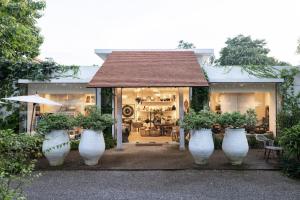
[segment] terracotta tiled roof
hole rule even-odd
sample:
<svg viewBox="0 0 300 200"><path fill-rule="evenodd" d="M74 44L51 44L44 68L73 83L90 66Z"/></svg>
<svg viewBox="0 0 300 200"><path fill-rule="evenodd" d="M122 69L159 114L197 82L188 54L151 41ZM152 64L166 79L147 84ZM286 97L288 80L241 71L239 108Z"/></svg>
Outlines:
<svg viewBox="0 0 300 200"><path fill-rule="evenodd" d="M90 82L88 87L173 87L196 86L208 86L208 83L193 51L113 51L108 57Z"/></svg>

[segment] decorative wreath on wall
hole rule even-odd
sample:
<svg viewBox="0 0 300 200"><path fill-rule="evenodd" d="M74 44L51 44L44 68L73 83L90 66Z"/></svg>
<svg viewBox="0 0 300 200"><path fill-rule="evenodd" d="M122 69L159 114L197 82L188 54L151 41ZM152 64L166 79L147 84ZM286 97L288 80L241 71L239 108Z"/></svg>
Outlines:
<svg viewBox="0 0 300 200"><path fill-rule="evenodd" d="M132 106L128 105L124 105L122 109L122 113L124 117L132 117L134 113L134 108Z"/></svg>

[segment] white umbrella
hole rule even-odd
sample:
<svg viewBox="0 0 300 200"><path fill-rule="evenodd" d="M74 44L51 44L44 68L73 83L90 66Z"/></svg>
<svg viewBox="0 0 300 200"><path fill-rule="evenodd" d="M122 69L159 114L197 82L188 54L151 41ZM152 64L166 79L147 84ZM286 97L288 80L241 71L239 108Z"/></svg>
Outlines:
<svg viewBox="0 0 300 200"><path fill-rule="evenodd" d="M5 100L15 101L31 103L33 103L33 107L31 120L30 127L30 133L32 129L33 118L35 109L35 108L37 104L41 104L57 106L62 106L62 104L56 102L39 96L39 95L35 94L37 95L20 96L11 97L5 98L1 98Z"/></svg>
<svg viewBox="0 0 300 200"><path fill-rule="evenodd" d="M18 96L6 98L3 98L3 99L12 101L29 102L27 103L41 104L57 106L62 106L62 104L56 102L39 96L40 95L29 95L27 96Z"/></svg>

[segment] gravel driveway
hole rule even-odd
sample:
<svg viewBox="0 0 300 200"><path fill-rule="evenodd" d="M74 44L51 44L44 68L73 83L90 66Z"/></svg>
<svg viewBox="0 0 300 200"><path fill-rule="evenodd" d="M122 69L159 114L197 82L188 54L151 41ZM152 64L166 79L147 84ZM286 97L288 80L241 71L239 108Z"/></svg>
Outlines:
<svg viewBox="0 0 300 200"><path fill-rule="evenodd" d="M183 199L220 199L225 200L244 199L268 199L277 200L275 199L286 200L293 199L300 200L300 181L293 180L283 176L279 171L252 171L210 170L182 170L180 171L43 171L43 176L36 180L25 190L30 200L54 200L81 199L85 200L114 199L134 199L138 200L159 199L168 199L172 200Z"/></svg>

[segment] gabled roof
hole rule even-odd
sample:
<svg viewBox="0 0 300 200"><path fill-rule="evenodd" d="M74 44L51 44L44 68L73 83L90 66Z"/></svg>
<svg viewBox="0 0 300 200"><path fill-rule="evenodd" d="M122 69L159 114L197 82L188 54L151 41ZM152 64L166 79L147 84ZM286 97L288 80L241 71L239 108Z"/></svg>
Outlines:
<svg viewBox="0 0 300 200"><path fill-rule="evenodd" d="M101 67L90 82L88 87L177 87L200 86L208 86L208 83L193 51L183 51L178 50L174 51L113 51L109 54Z"/></svg>

